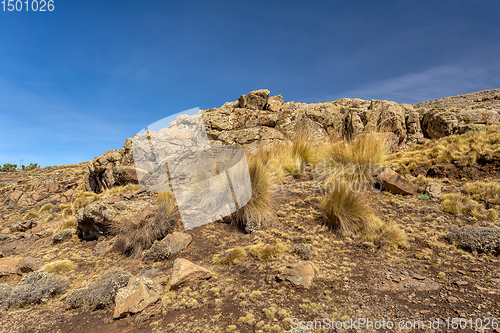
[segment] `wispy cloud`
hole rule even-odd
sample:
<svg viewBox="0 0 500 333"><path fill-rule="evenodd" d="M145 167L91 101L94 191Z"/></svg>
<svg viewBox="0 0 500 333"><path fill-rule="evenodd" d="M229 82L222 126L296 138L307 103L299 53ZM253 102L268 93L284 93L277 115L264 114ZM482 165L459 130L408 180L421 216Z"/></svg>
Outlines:
<svg viewBox="0 0 500 333"><path fill-rule="evenodd" d="M494 63L474 64L463 62L464 63L449 64L433 67L419 72L407 73L397 77L365 84L360 87L321 97L320 100L324 101L328 101L344 98L360 98L368 100L374 99L389 100L404 103L412 104L434 99L486 89L492 89L500 87L500 63Z"/></svg>

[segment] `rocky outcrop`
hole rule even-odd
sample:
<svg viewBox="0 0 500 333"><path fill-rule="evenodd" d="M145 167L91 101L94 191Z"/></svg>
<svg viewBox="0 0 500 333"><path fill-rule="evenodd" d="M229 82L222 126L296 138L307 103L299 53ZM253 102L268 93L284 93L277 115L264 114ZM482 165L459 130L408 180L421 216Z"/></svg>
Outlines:
<svg viewBox="0 0 500 333"><path fill-rule="evenodd" d="M109 234L110 229L113 225L117 225L121 223L134 223L139 225L143 219L151 219L155 216L157 209L153 204L147 201L128 201L118 197L111 197L90 204L77 212L75 219L75 226L77 230L77 234L80 238L88 240L94 240Z"/></svg>
<svg viewBox="0 0 500 333"><path fill-rule="evenodd" d="M308 104L293 102L284 103L281 96L269 96L269 90L259 90L246 95L242 95L237 102L227 103L221 108L202 111L209 136L213 140L222 144L236 144L246 146L251 150L260 144L266 144L276 141L281 141L293 138L298 129L306 128L314 139L328 139L338 137L353 138L362 133L372 131L390 132L394 134L394 147L404 146L408 142L416 142L423 137L420 125L420 117L411 105L385 101L367 101L359 99L342 99L332 102Z"/></svg>
<svg viewBox="0 0 500 333"><path fill-rule="evenodd" d="M282 95L270 96L270 90L262 89L240 96L237 101L227 102L221 107L201 111L209 139L217 144L241 145L251 151L260 146L293 139L299 129L307 129L312 139L329 140L341 137L351 139L363 133L375 131L389 134L389 141L393 151L421 142L425 139L435 139L483 126L500 123L500 105L496 95L482 95L474 100L482 101L486 98L487 102L465 109L445 108L434 103L424 103L412 105L379 100L370 101L353 98L345 98L330 102L308 104L296 102L283 102ZM111 150L89 162L86 174L86 189L97 193L107 188L128 183L137 183L137 179L142 177L143 170L133 168L132 139L127 139L122 150Z"/></svg>
<svg viewBox="0 0 500 333"><path fill-rule="evenodd" d="M132 139L127 139L122 150L110 150L106 152L101 156L95 157L93 161L88 162L85 177L85 186L87 191L99 193L106 189L116 186L125 185L131 183L138 183L137 172L133 165L132 143Z"/></svg>

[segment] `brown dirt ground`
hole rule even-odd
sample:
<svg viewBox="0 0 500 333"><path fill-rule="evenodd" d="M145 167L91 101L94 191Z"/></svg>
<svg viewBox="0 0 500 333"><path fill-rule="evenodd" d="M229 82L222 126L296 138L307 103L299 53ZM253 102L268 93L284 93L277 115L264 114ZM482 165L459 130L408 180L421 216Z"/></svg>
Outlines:
<svg viewBox="0 0 500 333"><path fill-rule="evenodd" d="M175 258L182 257L213 271L215 277L200 284L169 292L163 296L163 313L141 323L134 317L112 320L112 310L87 311L66 309L63 295L41 305L29 305L22 308L0 312L0 332L227 332L280 332L291 329L290 319L311 320L353 318L367 318L373 320L421 320L455 318L500 318L500 258L468 253L448 243L446 239L449 228L474 225L483 226L499 225L499 221L480 221L468 216L445 213L440 208L439 200L420 201L417 196L399 196L384 192L370 191L366 194L373 208L383 220L397 223L409 235L408 247L403 249L382 249L358 237L346 238L336 236L324 226L319 206L320 193L315 191L317 185L306 177L277 188L275 195L276 218L268 229L252 234L244 234L234 226L218 222L187 231L194 239L189 247L166 261L151 265L113 253L98 255L93 251L98 241L84 242L74 237L69 241L55 246L50 243L50 233L33 234L29 232L15 234L0 243L0 248L7 256L33 256L46 263L56 260L67 259L75 262L76 270L62 274L72 283L70 289L84 286L107 270L120 267L135 275L143 268L159 268L170 276ZM314 245L314 251L311 260L316 272L313 286L307 290L276 279L278 269L288 263L300 260L292 249L297 244ZM212 260L213 256L238 246L245 247L261 242L267 244L285 243L286 251L270 261L261 261L250 255L240 263L231 266L217 265ZM450 175L443 185L443 193L458 192L463 184L462 174ZM489 172L479 175L499 179L498 166L490 166ZM3 277L0 281L15 285L20 277ZM239 319L251 313L256 321L246 323ZM0 182L13 181L12 175L2 175ZM8 219L2 219L0 223L2 229L10 223ZM467 282L463 285L457 285L456 281Z"/></svg>

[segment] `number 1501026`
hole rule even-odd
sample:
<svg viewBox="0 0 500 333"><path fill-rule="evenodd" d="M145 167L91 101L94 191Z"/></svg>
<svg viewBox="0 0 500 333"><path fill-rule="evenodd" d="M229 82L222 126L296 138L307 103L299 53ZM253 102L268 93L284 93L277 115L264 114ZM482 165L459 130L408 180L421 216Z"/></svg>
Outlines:
<svg viewBox="0 0 500 333"><path fill-rule="evenodd" d="M3 0L0 2L1 8L4 12L7 11L13 12L14 11L19 12L23 11L44 12L48 11L51 12L55 10L54 0Z"/></svg>

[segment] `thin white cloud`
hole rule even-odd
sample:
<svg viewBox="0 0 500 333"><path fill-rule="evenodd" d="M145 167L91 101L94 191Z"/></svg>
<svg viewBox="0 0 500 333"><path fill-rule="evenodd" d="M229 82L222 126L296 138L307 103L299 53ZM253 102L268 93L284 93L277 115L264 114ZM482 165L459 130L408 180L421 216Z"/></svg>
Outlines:
<svg viewBox="0 0 500 333"><path fill-rule="evenodd" d="M387 100L411 104L439 98L461 94L488 89L492 89L500 87L500 63L488 64L478 64L458 63L438 66L416 73L409 73L393 78L372 83L368 85L363 85L358 88L337 93L321 98L323 100L334 100L342 98L360 98L368 100L375 99Z"/></svg>

